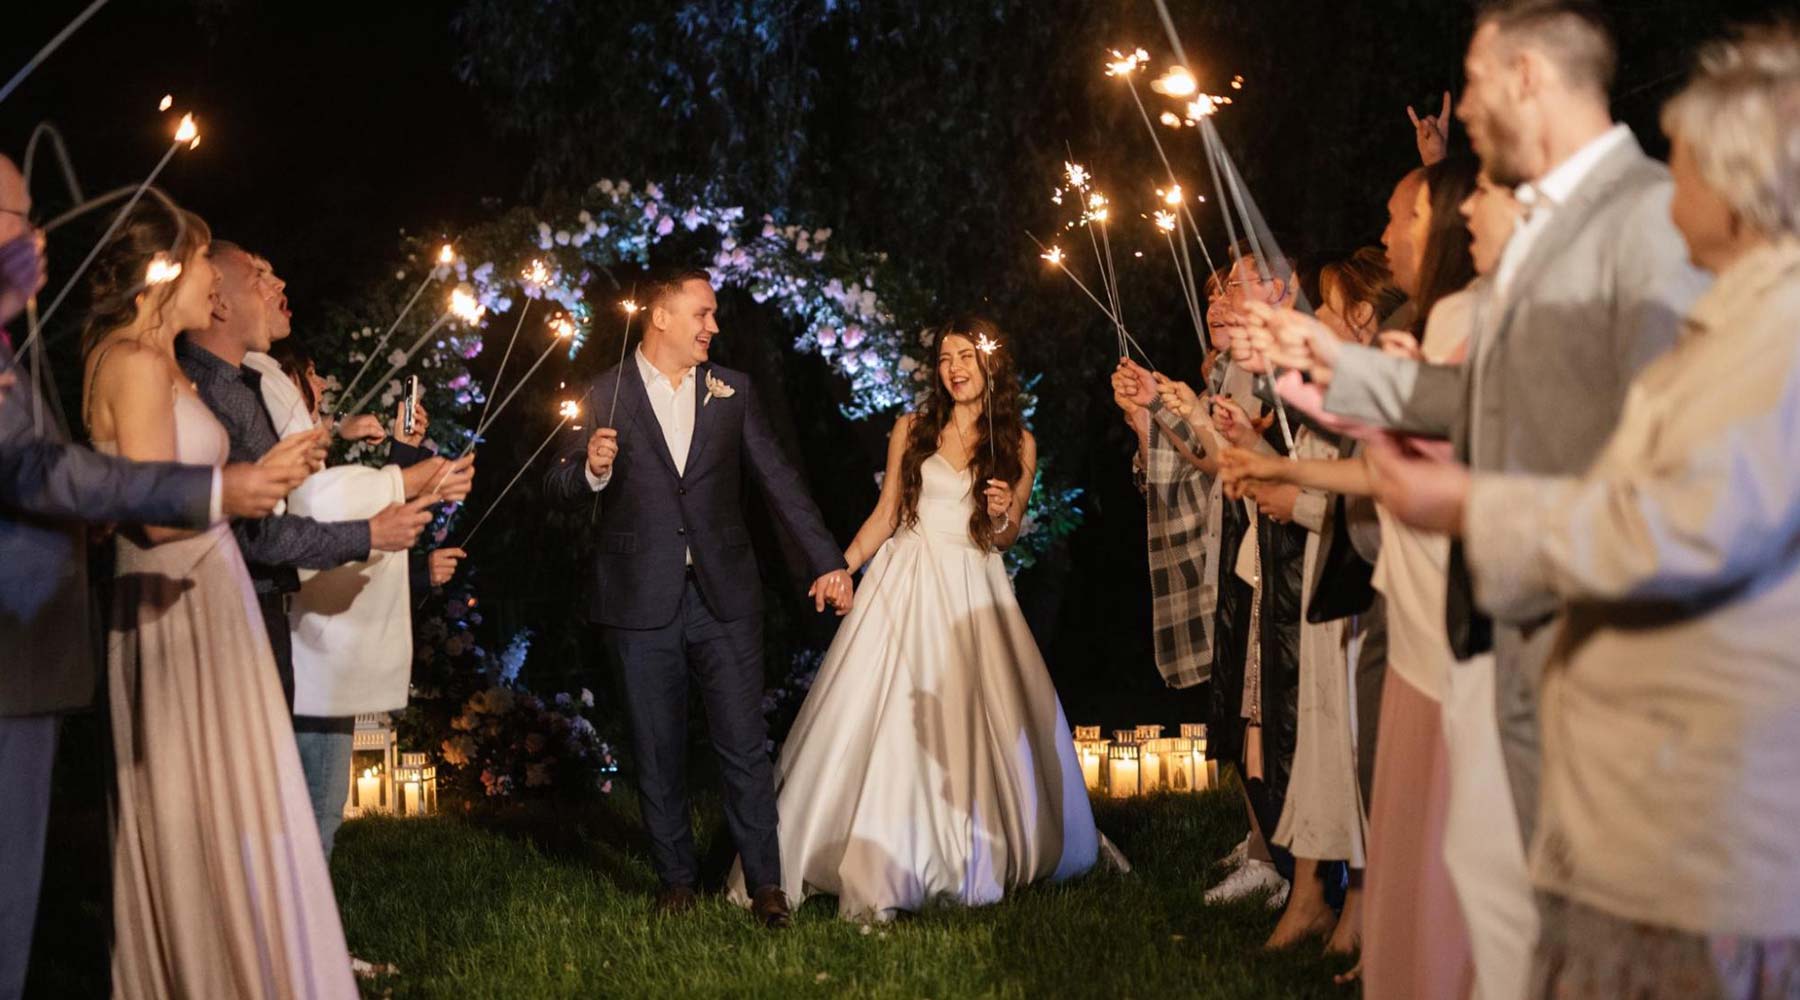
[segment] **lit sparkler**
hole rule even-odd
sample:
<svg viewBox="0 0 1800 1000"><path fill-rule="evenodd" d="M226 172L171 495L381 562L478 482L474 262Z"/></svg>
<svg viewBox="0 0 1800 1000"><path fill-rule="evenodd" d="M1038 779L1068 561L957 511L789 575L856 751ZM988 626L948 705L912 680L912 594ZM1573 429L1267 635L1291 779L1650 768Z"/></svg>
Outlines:
<svg viewBox="0 0 1800 1000"><path fill-rule="evenodd" d="M578 327L567 315L557 315L546 324L552 335L552 339L540 356L524 374L513 388L492 412L485 422L477 426L474 437L478 439L498 420L509 404L535 373L558 348L575 336Z"/></svg>
<svg viewBox="0 0 1800 1000"><path fill-rule="evenodd" d="M351 393L394 334L433 280L437 278L441 269L448 276L448 269L455 263L456 255L452 244L445 242L436 255L436 268L428 268L424 277L402 309L366 356L364 361L339 396L340 401L351 397ZM339 409L339 415L347 411Z"/></svg>
<svg viewBox="0 0 1800 1000"><path fill-rule="evenodd" d="M473 538L488 518L539 456L565 427L580 417L580 404L573 400L565 400L558 404L557 411L561 418L544 440L530 455L490 504L487 510L466 535L458 547L466 549L471 543Z"/></svg>
<svg viewBox="0 0 1800 1000"><path fill-rule="evenodd" d="M384 385L408 364L412 359L441 328L453 318L473 327L485 317L486 309L478 300L471 285L463 284L454 289L445 310L408 348L369 389L351 405L338 412L345 413L361 411Z"/></svg>

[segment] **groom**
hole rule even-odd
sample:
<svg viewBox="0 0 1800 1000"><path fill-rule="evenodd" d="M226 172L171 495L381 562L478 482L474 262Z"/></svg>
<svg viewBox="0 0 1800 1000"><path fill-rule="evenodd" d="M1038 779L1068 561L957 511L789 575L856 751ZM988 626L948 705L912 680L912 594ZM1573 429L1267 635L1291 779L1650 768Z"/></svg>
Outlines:
<svg viewBox="0 0 1800 1000"><path fill-rule="evenodd" d="M648 290L641 346L621 367L598 375L586 392L583 408L592 420L613 422L565 452L547 476L546 494L563 503L587 501L600 513L590 617L619 655L642 808L662 886L656 905L666 913L692 908L698 877L685 779L689 677L701 690L710 738L724 774L726 818L740 855L756 921L770 928L788 927L791 913L782 891L773 770L766 749L763 691L761 584L743 513L746 472L817 578L808 592L820 612L828 602L842 615L850 607L853 586L841 554L793 464L782 453L747 375L708 363L710 345L719 332L715 295L708 272L688 269L655 281Z"/></svg>

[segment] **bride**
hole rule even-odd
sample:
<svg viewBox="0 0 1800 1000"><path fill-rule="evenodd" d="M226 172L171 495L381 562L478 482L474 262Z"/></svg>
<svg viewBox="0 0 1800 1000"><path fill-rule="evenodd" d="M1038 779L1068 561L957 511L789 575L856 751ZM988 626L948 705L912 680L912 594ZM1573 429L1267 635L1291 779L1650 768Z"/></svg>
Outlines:
<svg viewBox="0 0 1800 1000"><path fill-rule="evenodd" d="M1092 867L1101 846L1063 710L1011 588L1000 552L1016 541L1035 474L1036 442L1022 426L1017 378L997 327L986 320L967 316L941 328L935 339L936 376L917 412L900 417L891 436L880 500L844 555L853 573L867 561L867 575L783 748L778 775L783 890L796 905L810 894L836 895L844 918L886 920L938 900L969 905L997 902L1009 888L1037 880L1070 878ZM733 868L731 898L747 905L740 872Z"/></svg>

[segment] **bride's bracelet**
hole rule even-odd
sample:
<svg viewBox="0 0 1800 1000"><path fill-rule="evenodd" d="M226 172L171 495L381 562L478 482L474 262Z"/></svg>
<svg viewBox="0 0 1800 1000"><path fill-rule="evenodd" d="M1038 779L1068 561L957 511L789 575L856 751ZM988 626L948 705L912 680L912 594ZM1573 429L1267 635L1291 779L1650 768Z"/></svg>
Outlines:
<svg viewBox="0 0 1800 1000"><path fill-rule="evenodd" d="M994 527L994 534L1004 534L1011 526L1010 512L1004 512L1001 516L1000 523Z"/></svg>

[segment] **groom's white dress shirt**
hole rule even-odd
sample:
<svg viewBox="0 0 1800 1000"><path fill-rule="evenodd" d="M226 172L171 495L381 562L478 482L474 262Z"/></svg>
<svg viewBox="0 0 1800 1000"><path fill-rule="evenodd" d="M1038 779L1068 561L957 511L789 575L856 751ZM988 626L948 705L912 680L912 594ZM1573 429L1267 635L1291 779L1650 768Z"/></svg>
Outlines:
<svg viewBox="0 0 1800 1000"><path fill-rule="evenodd" d="M634 353L637 368L644 384L649 401L678 474L684 474L693 434L696 409L696 370L690 369L678 384L673 383L648 360L641 348ZM605 475L597 477L584 465L584 475L591 490L598 492L606 488L611 478L611 469ZM692 564L691 549L686 562Z"/></svg>

